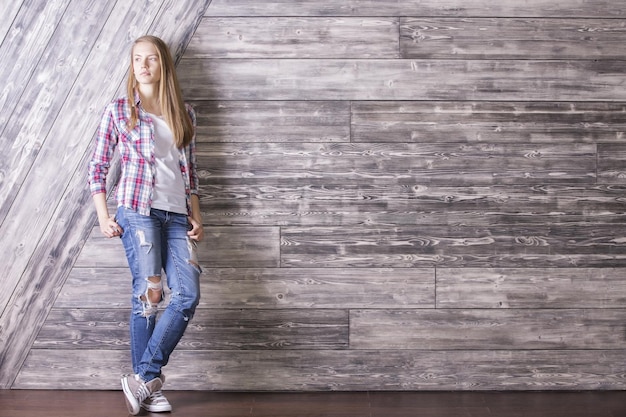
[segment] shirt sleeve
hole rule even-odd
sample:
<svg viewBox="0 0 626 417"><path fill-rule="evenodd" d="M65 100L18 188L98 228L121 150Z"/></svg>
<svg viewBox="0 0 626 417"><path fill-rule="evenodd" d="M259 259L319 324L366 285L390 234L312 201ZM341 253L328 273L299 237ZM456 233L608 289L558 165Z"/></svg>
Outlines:
<svg viewBox="0 0 626 417"><path fill-rule="evenodd" d="M197 171L196 146L196 128L197 124L195 111L192 106L186 105L188 113L190 117L192 122L193 132L192 139L188 146L189 152L189 162L190 194L198 194L199 183L199 179Z"/></svg>
<svg viewBox="0 0 626 417"><path fill-rule="evenodd" d="M106 192L106 179L109 169L112 156L118 141L118 134L115 122L114 107L113 103L105 109L97 132L95 148L88 166L88 179L90 191L92 195Z"/></svg>

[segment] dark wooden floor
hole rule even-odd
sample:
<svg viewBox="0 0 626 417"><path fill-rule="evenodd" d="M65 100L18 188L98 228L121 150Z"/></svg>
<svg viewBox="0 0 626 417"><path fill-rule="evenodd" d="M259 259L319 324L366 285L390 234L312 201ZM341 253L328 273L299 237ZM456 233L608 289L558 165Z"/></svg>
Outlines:
<svg viewBox="0 0 626 417"><path fill-rule="evenodd" d="M238 417L242 416L269 417L307 417L311 416L342 417L478 417L488 416L523 417L626 417L626 392L605 391L601 392L388 392L273 393L235 393L188 391L170 391L168 397L175 408L171 414L159 414L192 417ZM121 391L62 391L0 390L0 417L103 417L128 415Z"/></svg>

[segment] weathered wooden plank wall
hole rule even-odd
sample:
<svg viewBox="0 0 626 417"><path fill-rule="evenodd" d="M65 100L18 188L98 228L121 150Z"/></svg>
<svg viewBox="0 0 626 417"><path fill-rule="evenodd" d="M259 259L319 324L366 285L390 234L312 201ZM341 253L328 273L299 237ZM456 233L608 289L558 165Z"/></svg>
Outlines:
<svg viewBox="0 0 626 417"><path fill-rule="evenodd" d="M625 389L626 249L625 176L626 86L626 3L603 0L544 0L489 2L484 0L292 1L212 0L179 65L185 94L198 110L202 206L207 236L201 247L202 297L198 312L167 369L169 389L280 390L422 390ZM119 373L128 372L129 274L119 242L102 238L94 227L77 258L49 312L12 387L21 388L117 389ZM59 371L73 378L57 379Z"/></svg>

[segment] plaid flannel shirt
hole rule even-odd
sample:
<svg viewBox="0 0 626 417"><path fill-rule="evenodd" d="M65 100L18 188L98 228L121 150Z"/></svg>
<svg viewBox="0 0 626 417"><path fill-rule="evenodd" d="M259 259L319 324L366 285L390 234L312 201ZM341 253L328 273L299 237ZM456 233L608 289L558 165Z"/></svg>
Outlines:
<svg viewBox="0 0 626 417"><path fill-rule="evenodd" d="M127 126L130 110L128 98L121 98L114 100L106 107L97 133L96 144L88 169L88 177L90 189L92 195L106 192L106 178L108 173L113 152L118 145L121 159L121 176L117 185L117 205L131 209L143 215L149 215L152 203L152 198L155 181L154 130L152 119L140 106L140 101L138 95L134 98L140 111L137 125L132 131L128 131ZM192 107L186 103L186 108L193 124L194 134L191 143L186 147L179 149L179 163L185 187L188 214L191 215L191 206L190 195L198 193L198 182L195 146L196 115Z"/></svg>

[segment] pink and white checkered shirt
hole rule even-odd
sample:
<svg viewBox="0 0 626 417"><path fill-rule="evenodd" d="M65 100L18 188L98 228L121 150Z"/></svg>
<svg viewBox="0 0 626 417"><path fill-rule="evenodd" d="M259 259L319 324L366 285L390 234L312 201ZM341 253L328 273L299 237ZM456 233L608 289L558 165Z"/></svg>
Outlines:
<svg viewBox="0 0 626 417"><path fill-rule="evenodd" d="M106 192L106 180L113 154L118 144L121 160L121 175L117 188L117 204L133 210L143 215L149 215L152 203L152 197L155 179L154 140L153 134L154 130L152 119L141 107L139 97L135 96L135 101L140 109L138 123L132 131L128 131L127 124L129 120L130 110L129 100L125 97L113 100L106 108L103 114L97 134L96 145L88 167L88 177L91 195ZM186 108L192 121L194 132L192 140L189 145L179 150L179 159L180 167L185 186L188 214L191 215L191 207L190 196L198 193L198 180L196 160L195 141L196 119L195 111L190 105L186 104Z"/></svg>

